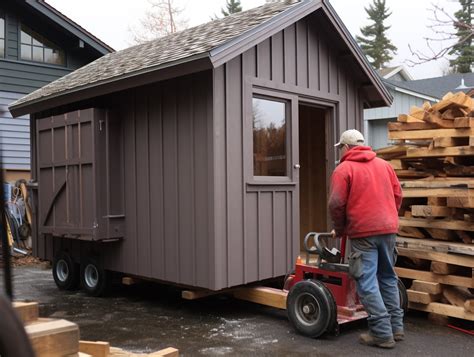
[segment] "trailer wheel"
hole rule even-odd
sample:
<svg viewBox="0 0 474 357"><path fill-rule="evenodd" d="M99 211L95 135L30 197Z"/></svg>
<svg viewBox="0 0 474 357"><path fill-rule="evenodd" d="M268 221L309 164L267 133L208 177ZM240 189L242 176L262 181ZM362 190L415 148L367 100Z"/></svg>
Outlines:
<svg viewBox="0 0 474 357"><path fill-rule="evenodd" d="M309 337L317 338L326 332L328 328L334 326L337 320L337 308L331 293L327 287L321 282L314 280L304 280L295 284L288 294L287 303L287 309L289 320L298 332Z"/></svg>
<svg viewBox="0 0 474 357"><path fill-rule="evenodd" d="M403 282L399 279L398 280L398 286L399 292L400 306L403 310L405 314L407 313L408 309L408 298L406 288Z"/></svg>
<svg viewBox="0 0 474 357"><path fill-rule="evenodd" d="M78 264L76 264L68 253L64 251L61 251L54 257L52 271L54 280L58 288L62 290L73 290L77 288L79 284L79 271Z"/></svg>
<svg viewBox="0 0 474 357"><path fill-rule="evenodd" d="M81 270L80 274L81 278L81 283L82 287L88 295L97 297L105 295L108 287L108 274L98 262L98 261L92 258L87 258L81 265Z"/></svg>

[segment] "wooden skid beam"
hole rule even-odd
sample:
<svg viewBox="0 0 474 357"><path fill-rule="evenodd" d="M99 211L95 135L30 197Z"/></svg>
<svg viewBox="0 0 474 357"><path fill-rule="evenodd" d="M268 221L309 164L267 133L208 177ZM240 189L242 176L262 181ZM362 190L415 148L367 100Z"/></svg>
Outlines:
<svg viewBox="0 0 474 357"><path fill-rule="evenodd" d="M474 313L468 312L464 308L456 306L434 302L430 303L426 305L414 303L410 302L408 307L411 309L428 312L432 312L438 314L467 320L474 321Z"/></svg>
<svg viewBox="0 0 474 357"><path fill-rule="evenodd" d="M473 278L457 276L453 275L440 275L430 272L398 267L395 268L395 269L399 277L432 282L439 283L447 285L467 287L470 288L474 288L474 280Z"/></svg>
<svg viewBox="0 0 474 357"><path fill-rule="evenodd" d="M454 209L449 207L440 206L422 205L412 205L411 207L411 211L413 216L428 217L449 217L453 215L454 211Z"/></svg>
<svg viewBox="0 0 474 357"><path fill-rule="evenodd" d="M24 324L27 324L35 321L38 320L39 315L38 304L37 302L14 302L13 305L17 313Z"/></svg>
<svg viewBox="0 0 474 357"><path fill-rule="evenodd" d="M203 298L217 294L223 293L223 291L216 291L201 289L203 290L183 290L181 293L181 297L184 299L189 300L193 300Z"/></svg>
<svg viewBox="0 0 474 357"><path fill-rule="evenodd" d="M233 293L234 297L238 299L244 300L256 303L281 309L286 309L287 292L280 289L276 289L267 287L250 287L246 288L242 288L236 289Z"/></svg>
<svg viewBox="0 0 474 357"><path fill-rule="evenodd" d="M436 137L467 137L474 136L474 128L469 128L465 129L459 128L461 129L438 129L424 130L402 131L389 131L388 138L392 140L403 139L407 140L428 139L432 139Z"/></svg>
<svg viewBox="0 0 474 357"><path fill-rule="evenodd" d="M411 289L416 291L423 292L434 295L439 294L442 292L442 287L440 283L429 282L418 280L414 280L412 284Z"/></svg>

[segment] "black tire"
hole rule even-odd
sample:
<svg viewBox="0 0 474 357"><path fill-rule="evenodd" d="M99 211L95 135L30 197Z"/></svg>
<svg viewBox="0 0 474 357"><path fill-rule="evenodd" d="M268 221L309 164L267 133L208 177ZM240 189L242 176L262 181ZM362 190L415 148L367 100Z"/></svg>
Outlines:
<svg viewBox="0 0 474 357"><path fill-rule="evenodd" d="M54 257L52 271L54 280L57 286L61 290L74 290L78 288L79 282L79 265L75 263L71 257L67 252L61 251Z"/></svg>
<svg viewBox="0 0 474 357"><path fill-rule="evenodd" d="M100 296L104 296L107 292L109 284L109 277L107 272L98 261L97 259L91 258L86 258L81 264L80 274L81 280L81 285L84 290L88 295L96 297Z"/></svg>
<svg viewBox="0 0 474 357"><path fill-rule="evenodd" d="M16 357L20 356L25 357L34 357L34 353L22 323L14 311L9 301L4 297L0 295L0 356L5 357Z"/></svg>
<svg viewBox="0 0 474 357"><path fill-rule="evenodd" d="M405 314L408 310L408 300L407 291L405 286L403 282L399 279L398 280L398 285L400 302L400 306L403 310Z"/></svg>
<svg viewBox="0 0 474 357"><path fill-rule="evenodd" d="M306 280L297 282L289 292L287 300L287 309L289 320L298 332L309 337L316 338L320 336L330 329L334 329L337 323L337 308L331 293L327 287L321 282L314 280Z"/></svg>

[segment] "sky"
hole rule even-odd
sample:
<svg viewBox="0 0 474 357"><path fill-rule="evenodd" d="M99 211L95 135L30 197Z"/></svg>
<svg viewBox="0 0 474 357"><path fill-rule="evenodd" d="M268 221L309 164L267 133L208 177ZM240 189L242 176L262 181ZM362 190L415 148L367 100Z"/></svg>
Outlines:
<svg viewBox="0 0 474 357"><path fill-rule="evenodd" d="M460 8L457 0L385 0L392 13L386 24L392 26L388 31L389 38L398 49L394 59L390 64L395 66L403 64L415 79L420 79L441 76L448 65L448 60L444 59L414 66L410 66L406 61L413 58L410 53L408 44L426 54L430 52L424 38L432 36L432 31L427 27L430 23L429 19L433 17L430 11L435 3L451 14ZM129 30L137 27L141 18L150 7L149 0L46 0L50 4L106 43L118 50L125 48L133 44L133 33ZM353 36L360 34L360 27L369 24L365 9L373 0L329 0ZM225 0L174 0L183 10L182 17L187 20L188 26L193 26L209 21L212 16L220 14L220 10L225 4ZM244 10L264 4L266 0L240 0Z"/></svg>

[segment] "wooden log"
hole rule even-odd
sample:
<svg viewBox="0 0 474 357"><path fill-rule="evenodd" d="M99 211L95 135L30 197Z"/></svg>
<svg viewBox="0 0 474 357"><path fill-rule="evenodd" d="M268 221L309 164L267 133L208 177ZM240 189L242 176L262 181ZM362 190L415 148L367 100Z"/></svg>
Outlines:
<svg viewBox="0 0 474 357"><path fill-rule="evenodd" d="M457 129L438 129L424 130L402 131L389 131L388 138L392 140L398 140L402 139L407 140L413 140L432 139L436 137L441 137L445 136L450 137L467 137L474 136L474 128L459 128Z"/></svg>
<svg viewBox="0 0 474 357"><path fill-rule="evenodd" d="M434 302L430 303L426 305L422 304L418 304L409 302L408 308L421 311L432 312L438 314L467 320L474 321L474 313L468 312L464 308L451 305Z"/></svg>
<svg viewBox="0 0 474 357"><path fill-rule="evenodd" d="M417 291L409 289L407 290L408 300L411 302L425 304L430 304L428 303L439 301L441 296L442 295L438 294L435 295L424 292Z"/></svg>
<svg viewBox="0 0 474 357"><path fill-rule="evenodd" d="M459 272L460 271L460 267L459 266L450 264L443 262L432 261L430 271L436 274L447 275L453 275Z"/></svg>
<svg viewBox="0 0 474 357"><path fill-rule="evenodd" d="M395 267L396 272L399 277L432 282L439 283L447 285L467 287L470 288L474 288L474 281L472 278L460 276L452 275L446 275L436 274L432 272L429 272L412 269L403 268L399 267Z"/></svg>
<svg viewBox="0 0 474 357"><path fill-rule="evenodd" d="M30 339L33 349L37 357L48 356L64 356L79 353L79 329L77 325L71 322L64 320L53 320L51 321L39 322L25 326L26 331Z"/></svg>
<svg viewBox="0 0 474 357"><path fill-rule="evenodd" d="M411 218L409 219L401 217L399 219L399 224L402 226L412 227L427 228L435 228L442 229L457 230L474 231L474 223L464 221L448 219L443 219L431 220L420 218Z"/></svg>
<svg viewBox="0 0 474 357"><path fill-rule="evenodd" d="M412 284L411 289L416 291L423 292L434 295L438 294L442 294L441 293L443 289L440 283L429 282L418 280L414 280Z"/></svg>
<svg viewBox="0 0 474 357"><path fill-rule="evenodd" d="M13 305L17 313L24 324L27 324L35 321L38 320L39 314L38 303L36 302L14 302Z"/></svg>
<svg viewBox="0 0 474 357"><path fill-rule="evenodd" d="M286 309L287 292L284 292L283 290L266 287L250 287L246 288L240 288L234 291L233 294L235 298L252 302L281 309Z"/></svg>
<svg viewBox="0 0 474 357"><path fill-rule="evenodd" d="M418 239L402 237L397 237L397 246L410 249L423 250L428 250L433 252L446 253L452 253L463 254L468 259L473 259L469 256L474 256L474 246L469 245L460 243L437 241L430 239Z"/></svg>
<svg viewBox="0 0 474 357"><path fill-rule="evenodd" d="M411 211L413 216L428 217L448 217L452 216L454 212L453 208L441 206L423 205L414 205L412 206L411 207Z"/></svg>
<svg viewBox="0 0 474 357"><path fill-rule="evenodd" d="M110 345L108 342L96 341L81 341L83 340L79 341L79 350L80 352L89 354L95 357L108 357L110 353Z"/></svg>
<svg viewBox="0 0 474 357"><path fill-rule="evenodd" d="M470 268L474 268L474 260L472 257L463 255L447 253L438 252L430 250L423 250L415 249L410 247L406 248L401 246L397 246L399 256L404 256L413 258L424 259L462 266Z"/></svg>
<svg viewBox="0 0 474 357"><path fill-rule="evenodd" d="M470 304L469 300L470 301L474 302L474 295L469 292L466 288L454 287L447 286L443 290L443 296L448 300L450 304L461 307L465 308L467 306L467 311L469 311ZM465 302L469 302L467 305Z"/></svg>

